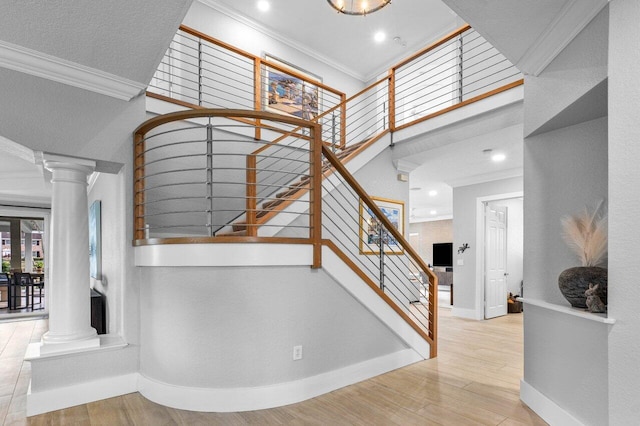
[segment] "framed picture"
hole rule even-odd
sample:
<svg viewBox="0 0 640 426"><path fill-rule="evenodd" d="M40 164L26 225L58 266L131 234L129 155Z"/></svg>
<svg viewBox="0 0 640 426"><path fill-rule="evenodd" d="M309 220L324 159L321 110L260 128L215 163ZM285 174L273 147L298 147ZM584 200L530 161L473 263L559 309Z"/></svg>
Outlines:
<svg viewBox="0 0 640 426"><path fill-rule="evenodd" d="M404 252L402 247L390 233L384 230L380 233L382 224L373 214L370 208L360 199L360 213L359 217L360 231L360 254L379 254L381 238L385 254L403 254ZM402 235L404 235L404 202L400 201L376 197L371 197L376 204L399 232Z"/></svg>
<svg viewBox="0 0 640 426"><path fill-rule="evenodd" d="M102 280L101 267L101 204L100 200L96 200L91 204L89 211L89 245L90 267L90 276L98 280Z"/></svg>
<svg viewBox="0 0 640 426"><path fill-rule="evenodd" d="M320 92L318 86L313 84L313 80L321 82L320 78L297 68L289 64L269 56L265 56L266 61L270 63L286 69L291 69L292 73L290 74L283 70L266 66L264 85L264 110L289 115L308 120L315 118L319 114L320 96Z"/></svg>

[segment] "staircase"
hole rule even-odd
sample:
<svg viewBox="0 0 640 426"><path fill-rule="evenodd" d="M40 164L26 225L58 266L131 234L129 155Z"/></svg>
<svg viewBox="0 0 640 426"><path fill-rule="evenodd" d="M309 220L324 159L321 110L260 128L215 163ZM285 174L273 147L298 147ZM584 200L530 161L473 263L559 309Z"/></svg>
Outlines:
<svg viewBox="0 0 640 426"><path fill-rule="evenodd" d="M257 224L259 225L264 223L273 217L286 206L288 202L299 198L309 190L310 176L306 174L282 189L274 195L261 203L259 209L256 213ZM370 139L351 145L341 150L336 156L342 163L346 163L364 149L372 139ZM217 237L234 236L247 236L247 225L246 220L240 220L231 224L232 230L230 231L226 230L216 234ZM323 176L332 170L331 164L325 159L322 165L322 172Z"/></svg>

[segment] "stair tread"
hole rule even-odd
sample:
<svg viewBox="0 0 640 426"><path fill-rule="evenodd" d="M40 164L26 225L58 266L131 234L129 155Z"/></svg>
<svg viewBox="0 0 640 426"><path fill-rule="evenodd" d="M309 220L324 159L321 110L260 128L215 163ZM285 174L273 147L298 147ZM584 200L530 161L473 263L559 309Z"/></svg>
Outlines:
<svg viewBox="0 0 640 426"><path fill-rule="evenodd" d="M223 237L242 236L246 236L247 234L246 225L244 230L239 230L227 231L225 232L216 234L216 237Z"/></svg>
<svg viewBox="0 0 640 426"><path fill-rule="evenodd" d="M288 188L275 194L275 198L261 203L261 209L256 212L256 217L258 220L274 210L288 199L304 189L305 186L309 185L311 179L311 175L301 175L299 180L293 183L288 185ZM243 220L232 224L233 233L223 234L220 236L246 235L247 231L246 221ZM367 141L363 141L359 143L351 145L335 154L339 159L343 159L352 153ZM332 168L331 163L327 160L322 160L322 173L324 173Z"/></svg>

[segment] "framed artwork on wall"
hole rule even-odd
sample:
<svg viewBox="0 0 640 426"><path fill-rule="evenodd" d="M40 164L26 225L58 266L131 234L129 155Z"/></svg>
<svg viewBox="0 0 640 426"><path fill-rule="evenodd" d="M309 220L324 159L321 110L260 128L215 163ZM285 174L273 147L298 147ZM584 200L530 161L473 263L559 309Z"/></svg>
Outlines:
<svg viewBox="0 0 640 426"><path fill-rule="evenodd" d="M89 211L89 245L90 267L90 277L101 280L102 276L101 271L101 200L96 200L91 204Z"/></svg>
<svg viewBox="0 0 640 426"><path fill-rule="evenodd" d="M359 230L360 238L359 245L361 254L379 254L381 239L384 246L384 254L403 254L404 252L402 247L390 233L383 229L381 230L382 224L373 214L370 208L360 199ZM402 235L404 235L404 202L402 201L376 197L371 197L372 199L398 231Z"/></svg>
<svg viewBox="0 0 640 426"><path fill-rule="evenodd" d="M264 89L263 93L265 94L263 102L265 110L309 120L315 118L319 112L321 91L312 81L322 82L322 79L276 58L266 55L265 59L268 64L277 65L277 69L268 65L265 68ZM290 73L285 71L291 69Z"/></svg>

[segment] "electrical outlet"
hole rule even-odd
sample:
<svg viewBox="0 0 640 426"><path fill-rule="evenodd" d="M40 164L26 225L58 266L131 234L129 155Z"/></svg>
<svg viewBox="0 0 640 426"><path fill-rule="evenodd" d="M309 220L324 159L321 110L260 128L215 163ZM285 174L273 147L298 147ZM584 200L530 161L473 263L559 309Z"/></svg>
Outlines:
<svg viewBox="0 0 640 426"><path fill-rule="evenodd" d="M293 347L293 360L301 360L302 358L302 346L300 345Z"/></svg>

